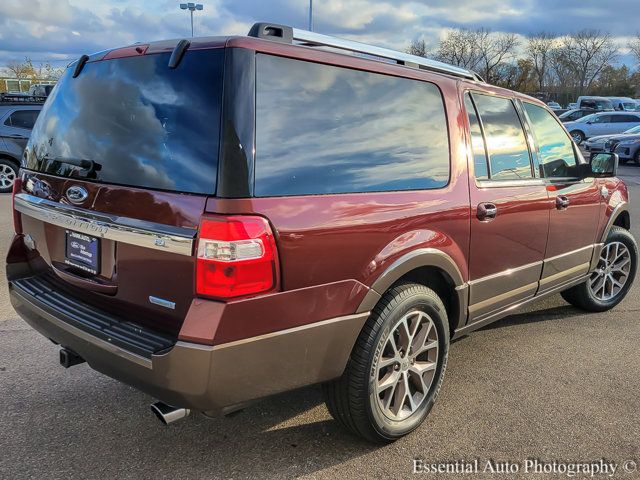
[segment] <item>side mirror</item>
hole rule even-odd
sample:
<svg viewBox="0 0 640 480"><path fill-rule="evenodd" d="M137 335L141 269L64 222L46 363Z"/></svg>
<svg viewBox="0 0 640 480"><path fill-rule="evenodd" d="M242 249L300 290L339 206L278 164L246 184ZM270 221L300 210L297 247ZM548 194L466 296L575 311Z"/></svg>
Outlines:
<svg viewBox="0 0 640 480"><path fill-rule="evenodd" d="M611 177L615 177L617 174L619 162L619 158L617 154L613 153L598 153L590 157L590 166L591 174L595 177L602 178Z"/></svg>

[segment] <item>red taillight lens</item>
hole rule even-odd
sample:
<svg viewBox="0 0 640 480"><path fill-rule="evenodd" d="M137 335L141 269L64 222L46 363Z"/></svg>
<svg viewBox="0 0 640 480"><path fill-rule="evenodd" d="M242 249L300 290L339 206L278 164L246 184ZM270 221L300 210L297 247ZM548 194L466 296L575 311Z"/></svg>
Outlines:
<svg viewBox="0 0 640 480"><path fill-rule="evenodd" d="M196 277L196 294L223 299L267 292L275 289L277 285L277 251L273 234L268 222L263 217L247 216L206 216L201 219L198 243Z"/></svg>
<svg viewBox="0 0 640 480"><path fill-rule="evenodd" d="M22 181L20 177L17 177L14 182L12 196L12 206L13 216L14 230L16 234L21 234L23 230L22 229L21 214L16 210L15 205L15 198L16 194L20 192L22 188Z"/></svg>

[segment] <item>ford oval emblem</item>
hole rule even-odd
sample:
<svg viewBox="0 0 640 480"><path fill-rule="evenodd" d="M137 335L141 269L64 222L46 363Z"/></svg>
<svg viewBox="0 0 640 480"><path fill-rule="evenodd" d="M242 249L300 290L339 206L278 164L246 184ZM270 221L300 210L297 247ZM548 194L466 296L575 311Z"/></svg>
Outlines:
<svg viewBox="0 0 640 480"><path fill-rule="evenodd" d="M87 190L83 187L79 186L70 186L66 192L66 196L71 202L75 204L79 204L83 202L88 198L88 194Z"/></svg>

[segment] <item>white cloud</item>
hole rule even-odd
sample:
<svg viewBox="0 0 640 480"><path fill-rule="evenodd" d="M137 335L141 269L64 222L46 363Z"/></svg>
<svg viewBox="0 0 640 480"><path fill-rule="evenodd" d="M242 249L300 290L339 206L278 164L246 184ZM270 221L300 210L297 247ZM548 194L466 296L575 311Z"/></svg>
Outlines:
<svg viewBox="0 0 640 480"><path fill-rule="evenodd" d="M402 49L414 38L423 38L432 46L447 28L463 26L473 28L484 27L523 34L544 30L561 33L582 28L603 28L601 20L615 10L619 18L633 18L637 13L636 0L615 0L586 6L582 0L437 0L319 0L314 3L316 29L324 33L335 34L379 45ZM28 55L36 61L51 60L60 65L83 54L133 43L188 36L190 32L189 13L179 9L180 0L29 0L0 0L0 65L11 59L21 59ZM204 10L193 15L196 35L218 35L245 34L255 21L274 21L305 28L307 22L307 0L199 0L205 5ZM617 23L614 32L622 48L636 27L632 22Z"/></svg>

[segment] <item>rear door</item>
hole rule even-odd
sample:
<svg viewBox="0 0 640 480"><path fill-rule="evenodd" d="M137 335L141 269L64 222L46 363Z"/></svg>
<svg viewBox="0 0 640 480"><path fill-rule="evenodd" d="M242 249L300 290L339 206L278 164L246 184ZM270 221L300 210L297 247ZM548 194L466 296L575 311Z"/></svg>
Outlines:
<svg viewBox="0 0 640 480"><path fill-rule="evenodd" d="M613 124L615 127L615 133L622 133L640 124L640 116L633 114L622 114L613 116Z"/></svg>
<svg viewBox="0 0 640 480"><path fill-rule="evenodd" d="M16 197L16 209L21 212L23 229L35 242L40 273L50 279L56 289L70 289L84 302L157 330L176 335L190 306L194 293L195 262L193 248L198 225L208 197L216 193L224 49L188 51L176 69L168 68L170 52L119 57L87 63L77 78L72 77L73 68L68 69L47 101L35 126L25 155L23 188Z"/></svg>
<svg viewBox="0 0 640 480"><path fill-rule="evenodd" d="M552 113L543 107L532 103L523 102L524 111L533 134L534 150L540 175L544 180L552 202L550 217L548 241L539 292L544 293L579 278L588 272L593 252L600 211L601 196L598 182L595 178L579 179L578 172L579 154L569 136Z"/></svg>
<svg viewBox="0 0 640 480"><path fill-rule="evenodd" d="M470 175L471 218L469 323L473 323L487 319L509 307L533 297L536 292L541 274L548 233L550 204L544 181L536 176L528 147L521 117L512 98L496 96L473 92L465 94L464 102L468 116L474 159Z"/></svg>

